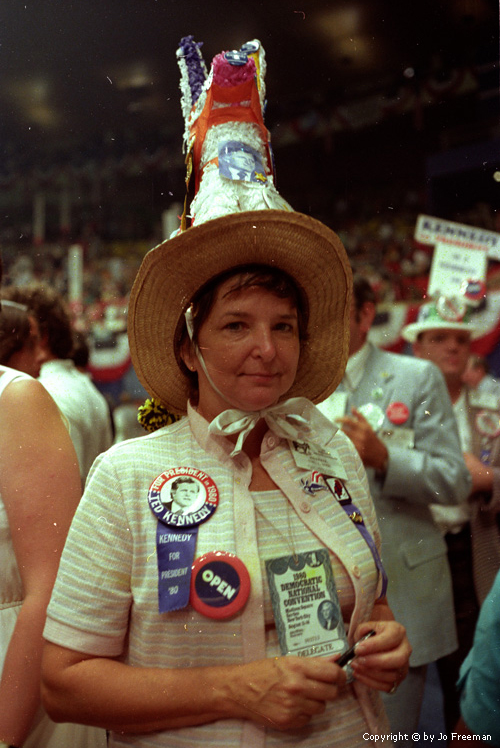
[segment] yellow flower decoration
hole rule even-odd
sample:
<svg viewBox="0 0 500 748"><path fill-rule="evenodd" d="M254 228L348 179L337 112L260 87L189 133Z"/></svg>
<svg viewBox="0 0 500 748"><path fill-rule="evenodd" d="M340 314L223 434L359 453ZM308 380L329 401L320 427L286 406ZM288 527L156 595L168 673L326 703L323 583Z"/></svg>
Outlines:
<svg viewBox="0 0 500 748"><path fill-rule="evenodd" d="M160 401L155 398L150 398L145 401L143 405L139 406L138 411L138 421L147 432L151 433L162 427L172 424L180 420L182 416L173 413L167 410Z"/></svg>

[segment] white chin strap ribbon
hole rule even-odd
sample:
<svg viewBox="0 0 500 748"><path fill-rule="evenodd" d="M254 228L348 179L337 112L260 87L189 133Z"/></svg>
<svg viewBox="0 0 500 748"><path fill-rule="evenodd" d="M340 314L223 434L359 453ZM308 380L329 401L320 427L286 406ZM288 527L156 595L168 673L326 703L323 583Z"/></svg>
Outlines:
<svg viewBox="0 0 500 748"><path fill-rule="evenodd" d="M242 449L244 440L260 419L264 419L271 430L278 436L287 440L300 441L306 440L310 432L308 420L298 413L305 407L310 407L310 403L306 398L296 397L282 402L259 411L246 411L235 409L229 409L219 414L209 425L209 432L216 435L226 436L239 435L231 456L237 455Z"/></svg>

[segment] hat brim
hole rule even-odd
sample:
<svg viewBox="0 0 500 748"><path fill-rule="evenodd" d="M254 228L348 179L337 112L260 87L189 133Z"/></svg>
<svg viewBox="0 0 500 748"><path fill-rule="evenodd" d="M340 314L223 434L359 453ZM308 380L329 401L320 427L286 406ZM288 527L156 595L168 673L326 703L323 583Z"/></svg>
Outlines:
<svg viewBox="0 0 500 748"><path fill-rule="evenodd" d="M181 414L187 411L188 383L179 366L174 348L174 340L180 320L196 292L212 278L232 268L247 264L262 264L283 270L291 276L307 300L309 309L308 338L302 345L296 379L287 396L304 396L316 403L326 398L335 390L343 375L348 357L350 304L352 284L352 274L344 247L336 234L320 222L302 214L280 210L259 210L228 215L191 228L154 248L144 258L131 291L128 318L128 335L133 366L141 383L152 396L159 399L169 410Z"/></svg>
<svg viewBox="0 0 500 748"><path fill-rule="evenodd" d="M439 329L462 330L469 332L472 340L478 338L481 334L479 330L467 323L455 322L444 320L440 322L433 320L431 324L423 322L421 323L412 323L403 328L401 332L403 339L410 343L414 343L422 332Z"/></svg>

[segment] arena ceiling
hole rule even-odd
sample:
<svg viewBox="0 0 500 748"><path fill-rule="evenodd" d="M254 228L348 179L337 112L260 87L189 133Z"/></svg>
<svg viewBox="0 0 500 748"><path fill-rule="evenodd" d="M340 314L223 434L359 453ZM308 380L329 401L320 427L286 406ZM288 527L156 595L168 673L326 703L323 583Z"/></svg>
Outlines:
<svg viewBox="0 0 500 748"><path fill-rule="evenodd" d="M433 69L444 71L461 64L488 62L498 57L498 3L494 0L344 0L264 0L245 3L232 0L14 0L0 0L0 165L4 170L13 151L34 155L64 149L83 150L92 139L153 132L177 134L180 143L182 127L179 99L179 74L174 53L181 37L191 34L202 43L206 63L221 50L236 48L249 39L261 39L268 61L267 88L271 124L316 106L347 101L427 74Z"/></svg>

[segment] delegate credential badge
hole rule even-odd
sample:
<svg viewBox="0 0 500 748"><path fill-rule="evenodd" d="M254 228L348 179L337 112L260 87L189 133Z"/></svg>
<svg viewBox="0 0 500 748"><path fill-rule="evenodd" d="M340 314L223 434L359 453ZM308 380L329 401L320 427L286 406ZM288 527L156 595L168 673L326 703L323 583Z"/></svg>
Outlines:
<svg viewBox="0 0 500 748"><path fill-rule="evenodd" d="M280 647L282 655L310 656L329 655L345 651L348 646L342 615L338 599L333 572L327 549L320 548L308 552L266 560L266 567L276 628L278 633Z"/></svg>

